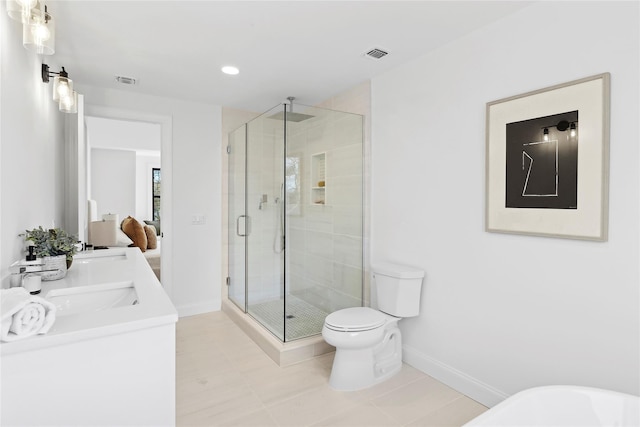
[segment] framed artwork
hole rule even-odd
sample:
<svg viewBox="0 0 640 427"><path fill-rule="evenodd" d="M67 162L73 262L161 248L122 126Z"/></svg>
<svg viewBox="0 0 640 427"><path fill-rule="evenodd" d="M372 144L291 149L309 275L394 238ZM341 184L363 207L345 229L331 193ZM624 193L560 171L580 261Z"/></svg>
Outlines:
<svg viewBox="0 0 640 427"><path fill-rule="evenodd" d="M485 231L601 241L607 241L608 217L609 117L610 73L594 76L487 103L486 111L486 200Z"/></svg>

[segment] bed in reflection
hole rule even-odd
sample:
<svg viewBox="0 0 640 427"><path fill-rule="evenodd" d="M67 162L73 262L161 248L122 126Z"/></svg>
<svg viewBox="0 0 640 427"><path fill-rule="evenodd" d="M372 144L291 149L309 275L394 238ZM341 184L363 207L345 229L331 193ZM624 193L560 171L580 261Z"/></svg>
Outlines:
<svg viewBox="0 0 640 427"><path fill-rule="evenodd" d="M93 245L94 249L110 247L137 247L142 251L144 256L157 278L161 281L161 234L159 221L140 221L130 215L120 221L118 214L103 214L101 220L97 220L97 206L95 201L90 200L88 211L89 224L88 231L88 243Z"/></svg>
<svg viewBox="0 0 640 427"><path fill-rule="evenodd" d="M144 255L152 269L159 281L161 280L161 239L158 235L157 242L157 248L153 249L148 249L144 253Z"/></svg>

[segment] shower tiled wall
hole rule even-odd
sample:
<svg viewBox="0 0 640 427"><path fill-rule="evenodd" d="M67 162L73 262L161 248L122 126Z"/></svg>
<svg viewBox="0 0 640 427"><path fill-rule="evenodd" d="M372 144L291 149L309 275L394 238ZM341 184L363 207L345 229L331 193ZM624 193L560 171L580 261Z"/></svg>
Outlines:
<svg viewBox="0 0 640 427"><path fill-rule="evenodd" d="M370 175L371 143L370 137L371 101L371 90L370 81L367 81L331 98L318 105L318 107L339 111L344 111L361 115L364 121L363 126L364 131L362 152L363 182L363 213L362 217L363 225L363 237L364 263L363 267L364 281L364 293L365 305L370 305L370 253L369 249L370 233L370 185L371 179ZM358 220L349 215L346 209L338 208L334 213L336 220L336 233L349 235L349 229L359 225ZM351 269L347 268L342 271L334 270L334 274L340 274L347 278L355 274ZM345 239L338 239L339 247L344 247ZM354 283L348 280L340 282L336 280L336 284L343 283ZM347 146L344 150L350 150Z"/></svg>
<svg viewBox="0 0 640 427"><path fill-rule="evenodd" d="M288 265L287 288L290 293L327 312L342 308L360 305L362 292L362 186L363 120L360 115L324 110L312 110L317 116L300 127L302 123L290 127L288 142L288 155L300 156L301 162L301 208L299 214L288 214L287 232L291 240L287 247L287 261ZM315 203L320 196L316 195L318 183L314 182L313 159L318 154L324 159L325 181L326 186L320 191L324 198L322 205Z"/></svg>

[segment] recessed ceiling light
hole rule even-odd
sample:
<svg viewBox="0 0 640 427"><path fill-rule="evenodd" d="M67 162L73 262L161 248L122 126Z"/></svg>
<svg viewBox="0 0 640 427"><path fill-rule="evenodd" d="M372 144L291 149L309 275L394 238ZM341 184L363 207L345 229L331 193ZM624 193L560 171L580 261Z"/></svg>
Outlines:
<svg viewBox="0 0 640 427"><path fill-rule="evenodd" d="M225 66L221 68L221 71L226 74L232 75L236 75L239 73L239 69L237 67L231 66Z"/></svg>

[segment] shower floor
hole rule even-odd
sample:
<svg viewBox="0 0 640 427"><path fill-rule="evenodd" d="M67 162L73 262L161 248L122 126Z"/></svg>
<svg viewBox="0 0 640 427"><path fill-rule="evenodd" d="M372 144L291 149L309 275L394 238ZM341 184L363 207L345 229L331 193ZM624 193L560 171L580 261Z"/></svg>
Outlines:
<svg viewBox="0 0 640 427"><path fill-rule="evenodd" d="M290 295L286 297L287 312L285 321L284 304L283 299L270 301L254 304L249 306L249 313L259 322L268 329L275 335L281 339L285 336L284 342L316 335L321 333L325 318L329 313L326 312L294 296Z"/></svg>

